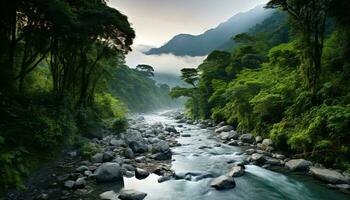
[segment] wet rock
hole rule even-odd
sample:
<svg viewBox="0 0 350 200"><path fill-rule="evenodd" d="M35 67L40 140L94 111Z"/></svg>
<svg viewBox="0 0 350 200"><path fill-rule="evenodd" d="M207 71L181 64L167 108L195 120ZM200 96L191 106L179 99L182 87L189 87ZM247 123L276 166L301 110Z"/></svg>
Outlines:
<svg viewBox="0 0 350 200"><path fill-rule="evenodd" d="M244 143L249 143L250 144L254 143L255 139L252 134L244 134L242 135L241 135L239 139Z"/></svg>
<svg viewBox="0 0 350 200"><path fill-rule="evenodd" d="M118 196L115 192L111 190L112 191L107 191L99 195L100 197L100 199L105 200L118 200Z"/></svg>
<svg viewBox="0 0 350 200"><path fill-rule="evenodd" d="M168 160L172 158L172 153L169 149L168 151L159 153L157 153L151 156L153 159L158 160Z"/></svg>
<svg viewBox="0 0 350 200"><path fill-rule="evenodd" d="M309 173L316 178L329 183L337 184L350 183L350 180L348 179L343 175L337 171L335 170L326 169L314 167L310 167Z"/></svg>
<svg viewBox="0 0 350 200"><path fill-rule="evenodd" d="M167 181L171 179L171 176L162 176L160 177L159 177L157 181L159 182L157 183L161 183Z"/></svg>
<svg viewBox="0 0 350 200"><path fill-rule="evenodd" d="M123 180L122 174L121 167L119 163L105 163L98 167L94 174L94 179L95 177L98 182L105 182L118 181Z"/></svg>
<svg viewBox="0 0 350 200"><path fill-rule="evenodd" d="M144 199L147 195L146 193L138 191L131 189L127 190L122 190L119 196L118 195L119 199L124 200L140 200Z"/></svg>
<svg viewBox="0 0 350 200"><path fill-rule="evenodd" d="M245 172L244 168L240 166L234 166L234 168L233 166L227 174L228 176L233 177L237 177L242 176Z"/></svg>
<svg viewBox="0 0 350 200"><path fill-rule="evenodd" d="M256 153L256 150L254 149L247 149L245 152L246 154L251 155L254 153Z"/></svg>
<svg viewBox="0 0 350 200"><path fill-rule="evenodd" d="M94 163L101 163L103 160L103 154L102 153L99 153L95 154L95 155L91 157L91 161Z"/></svg>
<svg viewBox="0 0 350 200"><path fill-rule="evenodd" d="M166 128L165 126L165 131L167 131L173 133L178 133L178 132L174 126L167 126Z"/></svg>
<svg viewBox="0 0 350 200"><path fill-rule="evenodd" d="M229 189L234 188L236 184L235 183L234 178L226 175L223 175L213 180L210 185L216 189L219 190Z"/></svg>
<svg viewBox="0 0 350 200"><path fill-rule="evenodd" d="M281 165L281 161L280 160L269 157L265 157L265 164L267 164L271 166L277 166Z"/></svg>
<svg viewBox="0 0 350 200"><path fill-rule="evenodd" d="M74 187L75 183L74 181L70 180L64 182L64 187L70 189L72 189Z"/></svg>
<svg viewBox="0 0 350 200"><path fill-rule="evenodd" d="M231 146L238 146L238 142L235 140L233 140L227 143L227 144Z"/></svg>
<svg viewBox="0 0 350 200"><path fill-rule="evenodd" d="M191 135L189 134L181 134L181 137L191 137Z"/></svg>
<svg viewBox="0 0 350 200"><path fill-rule="evenodd" d="M149 172L145 170L140 168L136 168L135 173L135 177L138 179L144 179L148 177L150 173Z"/></svg>
<svg viewBox="0 0 350 200"><path fill-rule="evenodd" d="M305 171L313 164L309 161L307 161L303 159L292 159L285 163L285 167L290 170L295 171Z"/></svg>
<svg viewBox="0 0 350 200"><path fill-rule="evenodd" d="M224 125L226 126L223 126L219 128L218 128L214 131L217 133L225 132L229 132L235 129L233 128L235 127L228 125Z"/></svg>
<svg viewBox="0 0 350 200"><path fill-rule="evenodd" d="M263 154L255 153L251 155L251 161L260 163L260 164L265 162L265 156Z"/></svg>
<svg viewBox="0 0 350 200"><path fill-rule="evenodd" d="M219 138L222 140L227 140L236 139L238 138L238 134L236 132L232 131L228 132L224 132L220 133Z"/></svg>

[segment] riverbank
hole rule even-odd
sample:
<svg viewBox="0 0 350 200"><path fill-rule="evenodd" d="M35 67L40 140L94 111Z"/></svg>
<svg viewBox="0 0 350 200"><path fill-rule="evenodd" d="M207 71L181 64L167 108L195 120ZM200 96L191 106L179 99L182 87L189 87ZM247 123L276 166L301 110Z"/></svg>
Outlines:
<svg viewBox="0 0 350 200"><path fill-rule="evenodd" d="M243 199L320 199L347 199L349 196L328 188L320 182L305 175L307 171L286 171L285 167L289 160L272 149L273 145L251 136L237 133L230 127L223 124L216 127L210 120L195 121L185 118L183 114L176 112L148 115L134 117L130 120L127 132L118 136L110 136L92 139L88 148L82 149L86 152L74 151L66 152L64 161L54 170L46 173L47 178L42 180L46 187L30 188L30 192L18 194L11 199L117 199L122 194L121 198L141 197L149 200L166 199L231 199L235 197ZM262 144L272 148L265 150L259 149ZM222 176L230 177L228 186ZM237 134L237 140L230 137ZM220 184L224 181L225 185Z"/></svg>

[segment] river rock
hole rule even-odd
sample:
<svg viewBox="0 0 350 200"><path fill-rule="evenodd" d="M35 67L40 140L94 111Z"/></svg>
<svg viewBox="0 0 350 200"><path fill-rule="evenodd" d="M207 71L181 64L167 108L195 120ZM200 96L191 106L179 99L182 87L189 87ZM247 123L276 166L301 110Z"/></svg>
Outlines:
<svg viewBox="0 0 350 200"><path fill-rule="evenodd" d="M168 151L157 153L151 156L151 158L155 159L156 160L168 160L172 158L172 153L170 149Z"/></svg>
<svg viewBox="0 0 350 200"><path fill-rule="evenodd" d="M139 153L144 153L148 151L148 145L146 145L146 143L144 139L142 139L138 141L133 141L129 143L130 148L134 151L132 152Z"/></svg>
<svg viewBox="0 0 350 200"><path fill-rule="evenodd" d="M152 148L153 152L164 152L169 150L169 148L170 148L168 143L162 140L159 141L159 142L152 145Z"/></svg>
<svg viewBox="0 0 350 200"><path fill-rule="evenodd" d="M233 127L229 125L226 125L221 127L216 129L215 132L218 133L225 132L229 132L235 129L233 128L235 127Z"/></svg>
<svg viewBox="0 0 350 200"><path fill-rule="evenodd" d="M260 164L265 162L265 156L263 154L255 153L251 155L251 161L260 163Z"/></svg>
<svg viewBox="0 0 350 200"><path fill-rule="evenodd" d="M135 157L134 153L131 148L126 148L124 151L124 156L127 158L131 159Z"/></svg>
<svg viewBox="0 0 350 200"><path fill-rule="evenodd" d="M103 163L102 165L97 168L94 174L94 176L98 182L104 182L119 181L123 180L121 167L119 163Z"/></svg>
<svg viewBox="0 0 350 200"><path fill-rule="evenodd" d="M219 138L222 140L227 140L236 139L238 138L238 134L236 132L232 131L228 132L224 132L220 133Z"/></svg>
<svg viewBox="0 0 350 200"><path fill-rule="evenodd" d="M343 175L337 171L333 170L320 168L314 167L310 167L310 169L309 171L312 176L326 182L336 184L350 183L350 180L348 179Z"/></svg>
<svg viewBox="0 0 350 200"><path fill-rule="evenodd" d="M161 183L167 181L171 179L171 176L162 176L160 177L159 177L157 181L159 182L157 183Z"/></svg>
<svg viewBox="0 0 350 200"><path fill-rule="evenodd" d="M264 139L262 142L263 145L266 146L273 146L273 141L270 139Z"/></svg>
<svg viewBox="0 0 350 200"><path fill-rule="evenodd" d="M83 172L89 170L89 168L87 166L83 165L79 167L76 169L76 172Z"/></svg>
<svg viewBox="0 0 350 200"><path fill-rule="evenodd" d="M125 145L124 141L122 140L113 139L110 141L110 145L112 146L119 147Z"/></svg>
<svg viewBox="0 0 350 200"><path fill-rule="evenodd" d="M146 193L138 191L131 189L127 190L122 190L119 196L119 199L124 200L140 200L144 199L147 195Z"/></svg>
<svg viewBox="0 0 350 200"><path fill-rule="evenodd" d="M78 188L84 188L86 184L86 181L84 177L80 177L82 178L78 178L75 182L75 187Z"/></svg>
<svg viewBox="0 0 350 200"><path fill-rule="evenodd" d="M150 173L149 172L145 170L140 168L136 168L135 171L135 177L138 179L144 179L148 177Z"/></svg>
<svg viewBox="0 0 350 200"><path fill-rule="evenodd" d="M114 153L110 151L106 151L108 152L104 152L103 155L103 162L109 162L113 160L114 158Z"/></svg>
<svg viewBox="0 0 350 200"><path fill-rule="evenodd" d="M167 131L173 133L178 133L178 132L174 126L167 126L166 128L165 126L165 131Z"/></svg>
<svg viewBox="0 0 350 200"><path fill-rule="evenodd" d="M241 135L239 139L242 141L242 142L251 144L254 143L255 139L252 134L244 134L242 135Z"/></svg>
<svg viewBox="0 0 350 200"><path fill-rule="evenodd" d="M74 181L70 180L64 182L64 187L69 188L67 189L72 189L74 187L75 183Z"/></svg>
<svg viewBox="0 0 350 200"><path fill-rule="evenodd" d="M257 136L255 139L256 144L257 143L261 143L263 140L264 139L260 136Z"/></svg>
<svg viewBox="0 0 350 200"><path fill-rule="evenodd" d="M221 122L218 124L217 124L216 128L220 128L223 127L226 123L223 121Z"/></svg>
<svg viewBox="0 0 350 200"><path fill-rule="evenodd" d="M290 170L295 171L306 171L312 164L311 162L303 159L292 159L285 163L285 167Z"/></svg>
<svg viewBox="0 0 350 200"><path fill-rule="evenodd" d="M103 160L103 154L101 153L96 153L95 155L91 157L91 161L94 163L101 163Z"/></svg>
<svg viewBox="0 0 350 200"><path fill-rule="evenodd" d="M210 187L213 187L218 190L222 190L227 189L234 188L236 184L235 183L234 178L226 175L223 175L213 180L210 185L212 186Z"/></svg>
<svg viewBox="0 0 350 200"><path fill-rule="evenodd" d="M118 200L118 196L112 189L111 191L107 191L99 195L102 200Z"/></svg>
<svg viewBox="0 0 350 200"><path fill-rule="evenodd" d="M243 175L245 171L243 167L239 166L234 166L234 168L233 166L227 174L228 176L233 177L238 177Z"/></svg>

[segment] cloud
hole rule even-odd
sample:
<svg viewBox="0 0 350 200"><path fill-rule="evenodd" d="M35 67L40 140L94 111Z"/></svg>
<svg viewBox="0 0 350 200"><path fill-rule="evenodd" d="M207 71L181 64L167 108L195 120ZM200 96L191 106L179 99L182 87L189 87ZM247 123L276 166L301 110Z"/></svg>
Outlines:
<svg viewBox="0 0 350 200"><path fill-rule="evenodd" d="M169 74L180 75L180 70L183 68L195 68L202 63L206 56L199 56L195 57L187 56L176 56L172 54L152 55L146 55L141 51L145 50L144 46L141 48L137 47L131 52L126 56L126 63L129 67L133 68L139 64L146 64L150 65L154 68L157 73L165 73Z"/></svg>

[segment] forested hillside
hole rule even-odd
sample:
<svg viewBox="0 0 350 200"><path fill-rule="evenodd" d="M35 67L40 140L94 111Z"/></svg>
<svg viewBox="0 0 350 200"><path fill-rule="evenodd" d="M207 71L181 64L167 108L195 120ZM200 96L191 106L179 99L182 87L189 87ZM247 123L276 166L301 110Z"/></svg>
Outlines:
<svg viewBox="0 0 350 200"><path fill-rule="evenodd" d="M143 68L131 69L124 65L124 55L130 51L135 34L128 21L127 17L115 9L108 7L105 1L86 0L82 1L61 0L63 1L49 0L41 1L29 0L27 1L2 1L0 7L0 105L0 180L1 190L16 186L21 186L23 179L34 167L47 160L54 158L59 150L66 145L79 144L82 136L88 137L101 135L106 132L113 134L123 131L126 125L125 115L129 105L131 111L144 111L154 108L155 102L165 106L169 103L169 87L165 85L157 85L152 79L153 74L146 73ZM149 92L140 94L140 89ZM154 70L149 65L147 70Z"/></svg>
<svg viewBox="0 0 350 200"><path fill-rule="evenodd" d="M344 1L337 0L329 1L295 1L273 0L268 3L266 7L280 10L272 16L246 33L235 36L234 41L238 45L233 48L231 52L213 51L197 69L182 69L182 79L193 86L189 88L175 87L170 94L174 97L185 96L190 98L187 103L188 115L194 118L211 118L217 122L225 121L235 126L238 130L273 139L278 148L296 156L311 159L327 166L350 170L350 106L349 74L350 52L350 19L348 14L349 4Z"/></svg>
<svg viewBox="0 0 350 200"><path fill-rule="evenodd" d="M227 43L231 44L230 41L233 36L242 32L245 32L271 15L272 11L264 9L262 4L250 10L246 12L239 13L235 15L226 21L220 24L216 27L205 32L199 35L184 34L180 34L175 36L169 41L164 45L158 48L153 48L148 51L147 50L147 54L162 54L171 53L178 56L201 56L208 55L212 51L216 49L228 49L231 47Z"/></svg>

